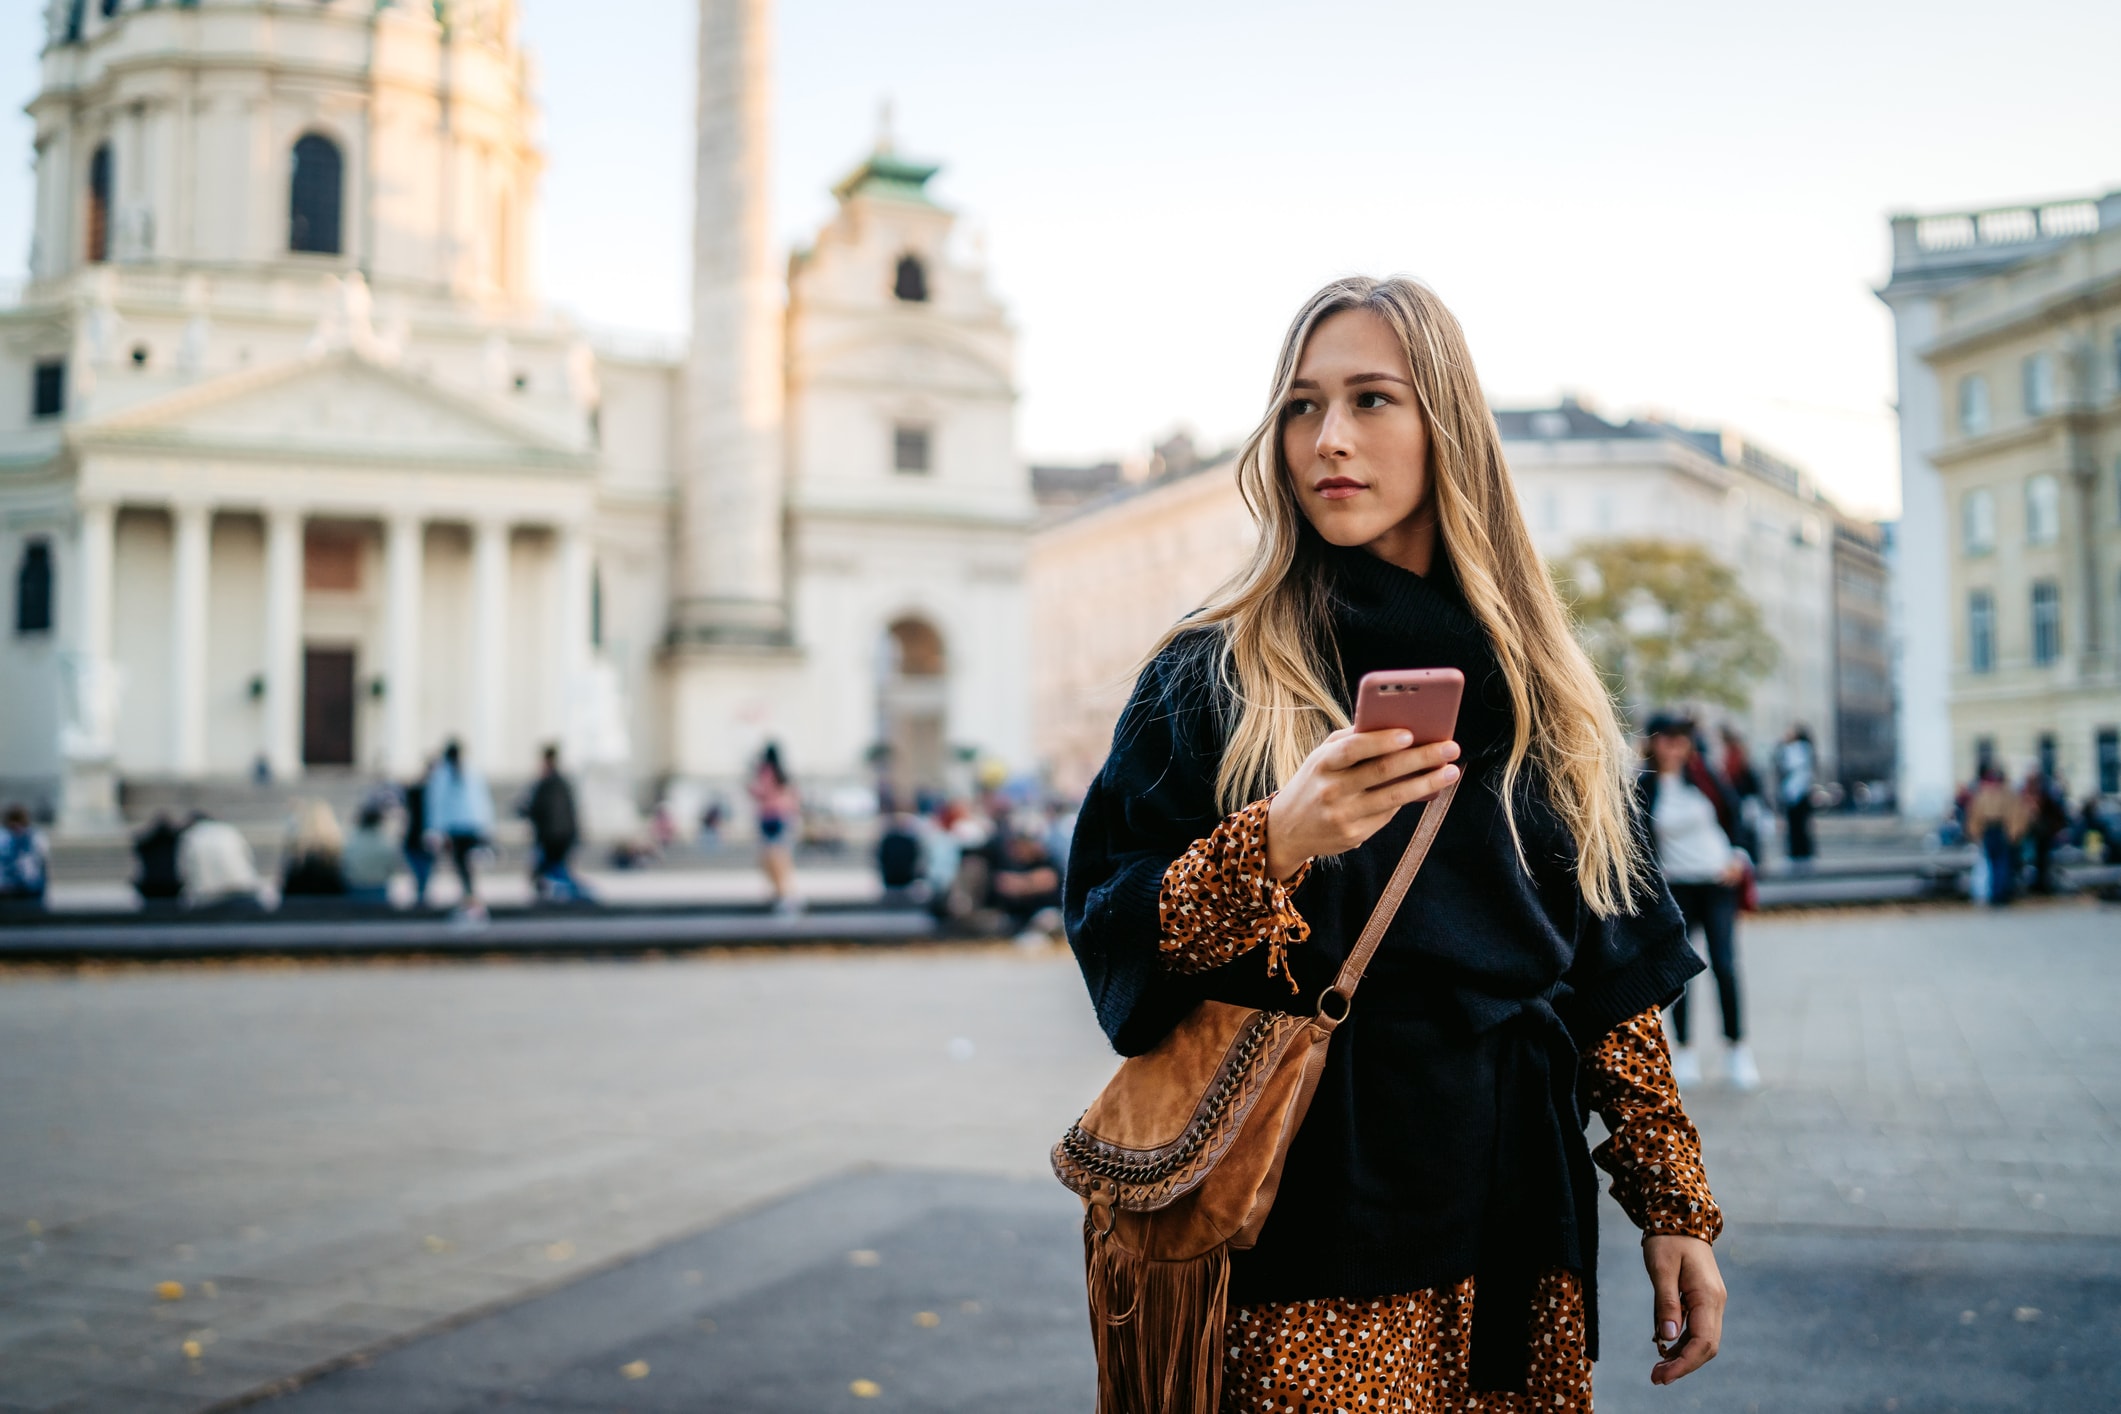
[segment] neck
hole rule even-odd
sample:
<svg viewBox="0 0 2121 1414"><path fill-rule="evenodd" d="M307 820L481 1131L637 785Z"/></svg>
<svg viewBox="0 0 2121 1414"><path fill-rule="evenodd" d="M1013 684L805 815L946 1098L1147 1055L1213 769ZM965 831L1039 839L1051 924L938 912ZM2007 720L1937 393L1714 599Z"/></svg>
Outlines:
<svg viewBox="0 0 2121 1414"><path fill-rule="evenodd" d="M1396 526L1363 547L1366 552L1399 568L1426 577L1433 568L1438 538L1436 521L1432 506L1424 504Z"/></svg>

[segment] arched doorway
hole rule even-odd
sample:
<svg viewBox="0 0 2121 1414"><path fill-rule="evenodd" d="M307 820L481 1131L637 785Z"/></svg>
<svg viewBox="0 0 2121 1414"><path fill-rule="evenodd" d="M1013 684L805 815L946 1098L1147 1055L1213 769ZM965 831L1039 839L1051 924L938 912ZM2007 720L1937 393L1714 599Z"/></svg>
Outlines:
<svg viewBox="0 0 2121 1414"><path fill-rule="evenodd" d="M896 800L909 804L919 792L944 789L947 752L947 660L944 640L936 628L924 618L908 615L889 624L880 645L878 728L881 779Z"/></svg>

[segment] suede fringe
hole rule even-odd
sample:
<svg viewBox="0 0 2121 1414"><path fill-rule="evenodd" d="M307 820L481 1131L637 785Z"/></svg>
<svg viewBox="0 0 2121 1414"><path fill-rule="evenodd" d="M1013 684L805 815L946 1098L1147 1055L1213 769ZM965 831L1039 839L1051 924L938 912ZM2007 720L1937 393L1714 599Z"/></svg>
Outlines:
<svg viewBox="0 0 2121 1414"><path fill-rule="evenodd" d="M1098 1414L1216 1414L1221 1392L1229 1279L1228 1248L1222 1243L1201 1256L1177 1261L1154 1260L1127 1250L1109 1234L1096 1234L1086 1217L1085 1238L1089 1311L1098 1368Z"/></svg>

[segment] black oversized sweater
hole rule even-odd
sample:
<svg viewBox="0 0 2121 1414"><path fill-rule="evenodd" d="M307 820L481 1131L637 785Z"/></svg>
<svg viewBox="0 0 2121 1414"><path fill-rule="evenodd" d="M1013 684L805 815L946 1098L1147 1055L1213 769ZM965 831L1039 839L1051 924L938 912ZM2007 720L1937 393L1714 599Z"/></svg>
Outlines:
<svg viewBox="0 0 2121 1414"><path fill-rule="evenodd" d="M1362 674L1379 669L1457 666L1468 683L1457 730L1465 776L1424 867L1404 901L1329 1049L1328 1065L1256 1248L1232 1254L1232 1302L1388 1296L1478 1278L1473 1376L1481 1388L1521 1388L1529 1300L1539 1272L1559 1265L1581 1275L1595 1356L1595 1187L1576 1087L1576 1056L1622 1021L1671 999L1701 966L1661 879L1634 915L1600 919L1584 904L1576 881L1574 843L1529 769L1520 773L1515 812L1525 854L1521 863L1497 792L1513 733L1508 691L1485 635L1444 566L1427 578L1309 537L1305 553L1324 557L1334 584L1333 644L1344 708ZM1221 821L1213 787L1227 728L1227 700L1215 677L1219 630L1185 633L1143 671L1080 813L1066 884L1066 927L1103 1027L1122 1055L1147 1051L1200 999L1308 1012L1354 942L1420 816L1410 807L1356 851L1315 865L1293 898L1311 933L1289 958L1301 995L1267 973L1263 949L1207 973L1174 974L1159 959L1159 895L1166 868Z"/></svg>

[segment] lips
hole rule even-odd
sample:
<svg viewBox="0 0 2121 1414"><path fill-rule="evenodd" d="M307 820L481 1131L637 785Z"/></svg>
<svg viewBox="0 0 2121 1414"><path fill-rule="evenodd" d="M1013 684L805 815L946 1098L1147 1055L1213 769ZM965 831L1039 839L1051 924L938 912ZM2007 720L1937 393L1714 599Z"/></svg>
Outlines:
<svg viewBox="0 0 2121 1414"><path fill-rule="evenodd" d="M1334 500L1346 499L1368 488L1365 483L1346 477L1328 477L1314 483L1314 492L1325 499Z"/></svg>

